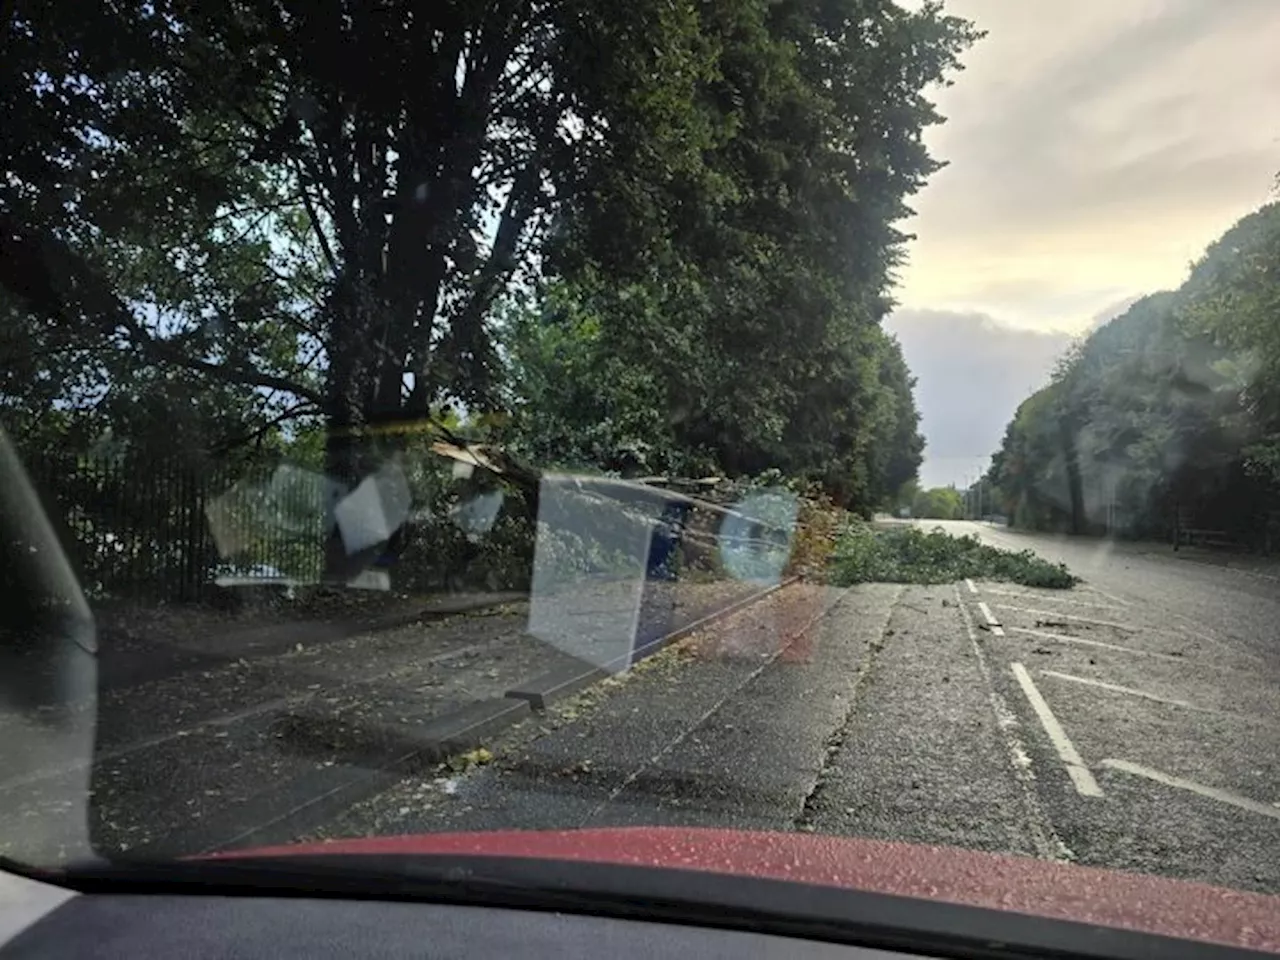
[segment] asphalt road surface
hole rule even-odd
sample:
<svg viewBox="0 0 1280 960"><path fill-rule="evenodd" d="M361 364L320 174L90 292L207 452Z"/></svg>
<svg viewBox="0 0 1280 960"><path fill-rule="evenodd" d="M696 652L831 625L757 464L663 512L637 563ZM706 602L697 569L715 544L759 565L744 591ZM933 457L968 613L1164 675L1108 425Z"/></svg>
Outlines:
<svg viewBox="0 0 1280 960"><path fill-rule="evenodd" d="M1062 860L1280 894L1280 583L1268 576L1178 559L1166 549L1039 536L957 522L948 529L1065 562L1086 581L1068 592L983 582L928 586L867 585L846 590L794 588L731 617L712 630L509 731L478 758L408 779L308 834L309 838L448 830L659 824L812 831L946 845Z"/></svg>
<svg viewBox="0 0 1280 960"><path fill-rule="evenodd" d="M845 589L793 584L716 622L640 664L492 735L478 751L406 770L386 768L359 733L363 718L404 731L406 743L429 718L475 698L495 697L547 661L527 632L525 608L325 642L303 632L293 647L100 695L92 810L96 840L110 847L174 853L302 839L441 831L660 824L807 831L956 846L1197 880L1280 894L1280 581L1261 568L1243 570L1178 558L1166 548L1024 534L958 522L947 529L1064 562L1086 581L1071 591L1051 591L983 581L930 586L868 585ZM74 765L16 778L18 740L8 736L0 795L0 836L20 845L32 821L83 775ZM352 804L310 804L356 774L377 785Z"/></svg>

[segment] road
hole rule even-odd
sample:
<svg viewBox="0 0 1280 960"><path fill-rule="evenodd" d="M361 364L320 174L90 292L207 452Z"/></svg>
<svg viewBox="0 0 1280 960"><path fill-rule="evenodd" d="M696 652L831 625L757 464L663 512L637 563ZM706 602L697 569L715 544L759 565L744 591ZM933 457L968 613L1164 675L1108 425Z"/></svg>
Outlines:
<svg viewBox="0 0 1280 960"><path fill-rule="evenodd" d="M494 698L547 660L527 631L527 607L321 643L303 632L292 648L101 695L94 778L94 837L105 846L169 854L291 840L433 831L651 824L807 831L947 845L1198 880L1235 888L1280 894L1280 582L1267 574L1181 560L1166 549L1023 534L959 522L947 530L1066 563L1086 581L1068 592L981 581L929 586L873 584L844 589L797 583L721 619L640 664L492 734L479 751L406 769L383 762L411 745L413 730L475 698ZM78 772L68 767L0 781L0 837L23 839L22 825L68 790ZM351 804L332 802L354 775L374 786Z"/></svg>
<svg viewBox="0 0 1280 960"><path fill-rule="evenodd" d="M1021 534L970 524L951 524L949 530L1068 563L1086 582L1068 592L979 581L937 586L870 585L808 592L804 631L782 595L725 621L713 631L514 730L491 745L493 762L411 778L309 834L313 837L448 830L654 824L800 830L939 844L1062 860L1280 894L1280 716L1275 703L1280 684L1280 583L1260 575L1180 560L1159 549Z"/></svg>

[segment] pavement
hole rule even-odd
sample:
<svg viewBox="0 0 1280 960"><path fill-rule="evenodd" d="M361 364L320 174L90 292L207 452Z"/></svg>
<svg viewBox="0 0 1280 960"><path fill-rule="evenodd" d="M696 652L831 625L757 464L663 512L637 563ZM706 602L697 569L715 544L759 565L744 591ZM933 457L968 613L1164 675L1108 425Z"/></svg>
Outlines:
<svg viewBox="0 0 1280 960"><path fill-rule="evenodd" d="M91 824L100 846L165 855L309 839L454 830L562 828L648 824L802 831L937 844L1197 880L1234 888L1280 894L1280 589L1267 571L1186 560L1158 546L1028 534L958 521L942 527L1067 563L1085 582L1065 592L976 580L932 586L872 584L845 589L798 583L737 607L745 595L718 584L699 609L733 608L617 676L595 675L536 704L505 695L556 659L528 636L529 608L521 604L283 651L103 694ZM10 837L32 811L67 787L49 770L43 779L0 782L0 837ZM462 749L414 753L431 724L470 716L476 734ZM506 701L502 715L477 718L476 707Z"/></svg>
<svg viewBox="0 0 1280 960"><path fill-rule="evenodd" d="M310 646L525 600L527 592L454 592L418 598L398 597L392 602L367 603L383 599L370 592L354 610L338 610L339 615L295 617L286 609L247 605L229 617L207 609L172 606L147 609L138 608L114 609L98 614L98 691L104 693L220 666L245 658L259 658L292 651L301 640Z"/></svg>
<svg viewBox="0 0 1280 960"><path fill-rule="evenodd" d="M1086 581L1068 592L981 581L933 586L866 585L844 590L826 588L805 600L811 618L802 634L783 630L785 593L739 612L631 673L568 700L493 739L491 762L427 771L349 809L305 838L432 831L654 824L807 831L937 844L1188 879L1280 894L1280 718L1280 596L1272 582L1225 567L1187 562L1144 546L1022 534L958 522L948 529L1069 563Z"/></svg>
<svg viewBox="0 0 1280 960"><path fill-rule="evenodd" d="M564 696L599 678L597 667L548 641L531 632L531 604L524 594L460 595L362 620L214 624L183 630L186 619L169 610L131 635L114 627L98 658L97 696L56 710L41 706L24 715L0 708L0 853L22 860L57 860L64 846L59 830L47 824L52 812L74 807L89 787L88 832L95 849L149 856L183 855L293 836L340 812L367 795L392 787L403 776L479 745L494 733L531 716L534 708L524 692L551 675ZM659 638L760 593L759 584L715 582L649 585L644 606L626 617L640 632ZM43 730L80 724L92 717L92 760L79 751L51 756ZM580 583L577 594L590 597L599 590ZM553 597L551 607L569 605Z"/></svg>

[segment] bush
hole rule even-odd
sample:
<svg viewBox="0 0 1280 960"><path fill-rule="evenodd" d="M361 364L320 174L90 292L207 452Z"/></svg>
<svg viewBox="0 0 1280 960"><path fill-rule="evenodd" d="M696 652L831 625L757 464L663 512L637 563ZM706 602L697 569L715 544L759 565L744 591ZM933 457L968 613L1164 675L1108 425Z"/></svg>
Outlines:
<svg viewBox="0 0 1280 960"><path fill-rule="evenodd" d="M917 518L949 520L960 519L964 514L963 500L959 492L951 488L933 488L915 493L911 507L913 516Z"/></svg>
<svg viewBox="0 0 1280 960"><path fill-rule="evenodd" d="M967 578L1008 581L1028 586L1067 589L1080 581L1061 564L1053 564L1028 551L1012 552L985 545L973 536L954 537L939 530L927 532L913 526L887 530L874 530L864 524L851 523L841 532L832 561L830 581L839 586L865 582L893 582L927 584L952 582Z"/></svg>

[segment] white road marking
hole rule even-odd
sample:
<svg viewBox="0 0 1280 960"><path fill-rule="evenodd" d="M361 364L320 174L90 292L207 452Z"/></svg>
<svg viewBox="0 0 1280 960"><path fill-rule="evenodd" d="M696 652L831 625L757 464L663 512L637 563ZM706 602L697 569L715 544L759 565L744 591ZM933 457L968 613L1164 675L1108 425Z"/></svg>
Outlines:
<svg viewBox="0 0 1280 960"><path fill-rule="evenodd" d="M1102 792L1095 779L1042 696L1023 664L1014 662L1011 669L1065 766L1077 792L1082 796L1101 797Z"/></svg>
<svg viewBox="0 0 1280 960"><path fill-rule="evenodd" d="M977 594L978 590L973 580L968 578L964 581L967 587L968 591L972 594Z"/></svg>
<svg viewBox="0 0 1280 960"><path fill-rule="evenodd" d="M1028 600L1042 600L1096 608L1120 610L1118 606L1114 604L1097 602L1057 596L1049 593L1039 594L1030 594L1023 592L1004 590L987 587L986 592L997 595Z"/></svg>
<svg viewBox="0 0 1280 960"><path fill-rule="evenodd" d="M1067 620L1115 628L1132 632L1139 628L1112 621L1102 620L1070 614L1066 614L1056 610L1045 610L1035 609L1009 604L995 604L1002 609L1013 610L1051 619Z"/></svg>
<svg viewBox="0 0 1280 960"><path fill-rule="evenodd" d="M1090 585L1088 589L1097 594L1121 606L1129 606L1131 602L1106 592L1096 587Z"/></svg>
<svg viewBox="0 0 1280 960"><path fill-rule="evenodd" d="M1009 630L1043 639L1059 642L1082 645L1127 653L1160 658L1186 664L1195 662L1182 657L1084 638L1060 634L1029 628L1010 626Z"/></svg>
<svg viewBox="0 0 1280 960"><path fill-rule="evenodd" d="M1004 631L999 621L995 617L990 608L984 601L977 604L983 614L987 624L992 634L999 637L1005 636Z"/></svg>
<svg viewBox="0 0 1280 960"><path fill-rule="evenodd" d="M972 649L986 688L988 698L998 727L1003 737L1014 777L1020 788L1020 794L1025 813L1024 818L1033 848L1040 858L1070 863L1076 859L1074 854L1059 837L1041 808L1035 786L1035 775L1030 757L1018 732L1019 721L993 683L988 662L978 638L971 612L961 601L960 591L956 586L955 595Z"/></svg>
<svg viewBox="0 0 1280 960"><path fill-rule="evenodd" d="M1114 759L1106 759L1101 762L1102 766L1145 778L1164 785L1184 790L1271 818L1280 820L1280 810L1275 805L1263 803L1222 789L1208 786L1167 774L1149 767L1127 761Z"/></svg>
<svg viewBox="0 0 1280 960"><path fill-rule="evenodd" d="M1194 711L1227 716L1237 716L1217 710L1198 706L1187 701L1165 697L1129 687L1084 677L1043 669L1039 671L1040 675L1087 685L1152 701L1184 708Z"/></svg>

